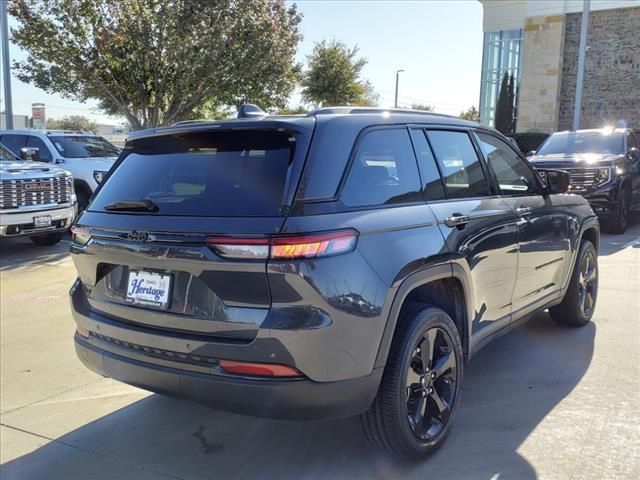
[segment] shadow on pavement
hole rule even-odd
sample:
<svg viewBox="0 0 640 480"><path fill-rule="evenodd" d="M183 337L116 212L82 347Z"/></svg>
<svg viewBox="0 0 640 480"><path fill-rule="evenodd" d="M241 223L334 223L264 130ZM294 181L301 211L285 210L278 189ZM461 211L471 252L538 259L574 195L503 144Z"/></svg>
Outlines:
<svg viewBox="0 0 640 480"><path fill-rule="evenodd" d="M601 224L601 243L599 251L599 256L608 256L616 253L622 249L632 245L636 246L636 248L640 248L640 214L636 214L631 217L626 233L618 235L606 233Z"/></svg>
<svg viewBox="0 0 640 480"><path fill-rule="evenodd" d="M0 271L7 271L22 267L39 266L59 261L63 259L68 255L69 247L69 242L66 238L57 244L52 246L41 246L34 244L27 236L18 238L0 239Z"/></svg>
<svg viewBox="0 0 640 480"><path fill-rule="evenodd" d="M405 478L490 479L536 479L536 470L517 452L520 446L554 407L570 393L583 376L591 361L596 327L593 323L581 329L558 328L544 312L517 330L492 343L473 359L466 369L461 407L450 436L444 447L423 462L401 465L370 449L360 431L357 419L302 423L270 421L212 411L198 405L154 395L81 427L30 453L3 465L3 479L140 478L216 479L239 478L315 479ZM123 476L113 476L113 465L128 472ZM552 454L559 447L550 440L549 450ZM79 449L91 455L70 454Z"/></svg>

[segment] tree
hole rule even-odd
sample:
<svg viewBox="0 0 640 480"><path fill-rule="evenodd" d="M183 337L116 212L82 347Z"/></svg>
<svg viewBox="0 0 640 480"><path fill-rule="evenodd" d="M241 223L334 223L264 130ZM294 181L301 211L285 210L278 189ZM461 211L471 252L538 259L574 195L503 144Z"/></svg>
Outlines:
<svg viewBox="0 0 640 480"><path fill-rule="evenodd" d="M506 71L502 79L502 81L496 105L495 119L494 122L495 128L504 134L513 133L515 124L514 113L514 103L515 99L514 80L512 76Z"/></svg>
<svg viewBox="0 0 640 480"><path fill-rule="evenodd" d="M301 37L298 28L301 17L295 5L287 7L284 0L184 0L173 2L161 0L12 0L9 11L20 22L12 31L13 41L27 53L27 59L13 64L17 75L22 81L32 83L48 92L54 92L75 100L97 99L105 113L124 115L134 129L164 125L191 118L195 109L206 104L213 110L246 102L256 103L265 108L283 108L299 77L300 66L293 60Z"/></svg>
<svg viewBox="0 0 640 480"><path fill-rule="evenodd" d="M86 131L97 132L97 123L81 115L64 116L61 120L51 119L47 119L47 128L52 129L69 130Z"/></svg>
<svg viewBox="0 0 640 480"><path fill-rule="evenodd" d="M431 112L434 110L434 106L425 104L418 103L414 103L411 105L411 109L416 110Z"/></svg>
<svg viewBox="0 0 640 480"><path fill-rule="evenodd" d="M459 118L476 122L479 122L480 120L479 112L475 106L471 106L469 109L460 113Z"/></svg>
<svg viewBox="0 0 640 480"><path fill-rule="evenodd" d="M344 43L335 40L329 41L324 40L315 44L313 51L307 58L308 65L303 75L302 86L302 96L305 101L319 106L356 105L370 106L377 104L377 96L369 82L360 78L362 70L367 63L365 58L358 58L358 46L349 49Z"/></svg>

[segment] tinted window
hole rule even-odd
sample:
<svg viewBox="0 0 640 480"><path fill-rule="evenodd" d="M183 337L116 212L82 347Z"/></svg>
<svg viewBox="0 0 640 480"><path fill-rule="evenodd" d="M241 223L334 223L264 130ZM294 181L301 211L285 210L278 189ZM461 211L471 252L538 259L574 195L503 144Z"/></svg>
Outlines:
<svg viewBox="0 0 640 480"><path fill-rule="evenodd" d="M102 137L94 136L87 136L51 135L49 138L55 147L62 156L66 158L112 157L118 156L120 152L118 148Z"/></svg>
<svg viewBox="0 0 640 480"><path fill-rule="evenodd" d="M392 204L421 201L420 186L420 180L413 150L410 141L408 132L404 129L387 129L368 132L358 147L340 198L344 204L350 207Z"/></svg>
<svg viewBox="0 0 640 480"><path fill-rule="evenodd" d="M561 132L552 134L540 148L537 152L538 155L557 154L589 153L606 154L621 154L624 148L623 135L619 133L602 130L604 131L568 132Z"/></svg>
<svg viewBox="0 0 640 480"><path fill-rule="evenodd" d="M498 181L502 193L511 195L516 194L533 194L538 192L538 185L533 170L527 166L523 160L503 141L491 135L483 133L477 133L480 146L487 160L487 163L494 173Z"/></svg>
<svg viewBox="0 0 640 480"><path fill-rule="evenodd" d="M640 148L637 138L633 133L629 133L628 139L628 143L627 147L628 149L635 148Z"/></svg>
<svg viewBox="0 0 640 480"><path fill-rule="evenodd" d="M447 193L450 198L464 198L489 195L490 191L482 166L469 137L466 132L439 131L428 131L428 137L445 182Z"/></svg>
<svg viewBox="0 0 640 480"><path fill-rule="evenodd" d="M40 138L33 136L29 136L27 142L26 146L28 147L39 148L39 153L40 161L47 162L51 162L52 159L51 154L48 148L45 144Z"/></svg>
<svg viewBox="0 0 640 480"><path fill-rule="evenodd" d="M420 170L420 174L423 182L423 186L424 196L426 200L436 200L445 198L443 183L438 170L431 148L428 143L423 130L412 130L411 133L414 147L417 157Z"/></svg>
<svg viewBox="0 0 640 480"><path fill-rule="evenodd" d="M132 150L112 173L92 203L91 210L103 210L106 205L117 201L149 199L158 206L157 215L230 216L270 216L279 214L289 165L293 152L294 138L286 133L271 131L244 131L201 132L176 135L169 137L142 139L133 144Z"/></svg>
<svg viewBox="0 0 640 480"><path fill-rule="evenodd" d="M21 148L25 146L26 139L26 135L5 134L0 138L0 142L7 148L17 156L20 157L20 153Z"/></svg>
<svg viewBox="0 0 640 480"><path fill-rule="evenodd" d="M0 160L5 161L15 161L20 160L14 156L15 155L0 143Z"/></svg>

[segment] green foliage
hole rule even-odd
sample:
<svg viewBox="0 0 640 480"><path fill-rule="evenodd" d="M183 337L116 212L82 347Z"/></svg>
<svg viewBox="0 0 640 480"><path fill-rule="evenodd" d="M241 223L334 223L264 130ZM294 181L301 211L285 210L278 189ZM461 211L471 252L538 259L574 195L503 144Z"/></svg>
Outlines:
<svg viewBox="0 0 640 480"><path fill-rule="evenodd" d="M515 99L514 78L506 71L502 79L501 86L496 105L496 108L494 124L496 129L504 134L512 133L515 129Z"/></svg>
<svg viewBox="0 0 640 480"><path fill-rule="evenodd" d="M81 115L64 116L61 120L51 119L47 119L47 129L66 130L88 131L96 133L97 131L97 123Z"/></svg>
<svg viewBox="0 0 640 480"><path fill-rule="evenodd" d="M475 106L471 106L469 109L460 113L459 118L476 122L479 122L480 120L479 112Z"/></svg>
<svg viewBox="0 0 640 480"><path fill-rule="evenodd" d="M124 115L134 129L165 125L193 117L195 109L204 105L213 110L249 102L268 108L283 108L299 77L300 69L293 59L301 36L298 30L301 17L295 5L287 7L283 0L117 0L12 0L9 11L20 23L12 31L13 42L27 53L27 60L14 64L16 75L23 81L32 83L48 92L54 92L75 100L98 99L104 112Z"/></svg>
<svg viewBox="0 0 640 480"><path fill-rule="evenodd" d="M302 96L305 101L320 106L352 105L371 106L377 104L378 98L369 82L360 78L361 73L368 60L358 57L358 46L349 49L344 43L335 40L329 41L323 40L322 42L316 43L312 52L307 58L308 65L302 80Z"/></svg>
<svg viewBox="0 0 640 480"><path fill-rule="evenodd" d="M434 110L434 106L425 104L418 103L414 103L411 105L411 109L416 110L431 112Z"/></svg>
<svg viewBox="0 0 640 480"><path fill-rule="evenodd" d="M300 105L296 107L287 107L280 109L279 108L276 112L277 115L296 115L305 114L309 112L309 109L301 105Z"/></svg>

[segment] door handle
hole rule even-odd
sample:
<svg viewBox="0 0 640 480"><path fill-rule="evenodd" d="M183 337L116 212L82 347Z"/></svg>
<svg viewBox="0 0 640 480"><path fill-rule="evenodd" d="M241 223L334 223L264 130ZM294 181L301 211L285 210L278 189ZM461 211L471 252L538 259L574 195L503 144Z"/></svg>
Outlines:
<svg viewBox="0 0 640 480"><path fill-rule="evenodd" d="M458 227L463 226L470 222L471 218L469 216L458 213L453 213L451 216L446 218L444 222L448 227Z"/></svg>
<svg viewBox="0 0 640 480"><path fill-rule="evenodd" d="M532 208L530 207L517 207L516 210L517 215L522 217L525 216L530 215L532 212Z"/></svg>

